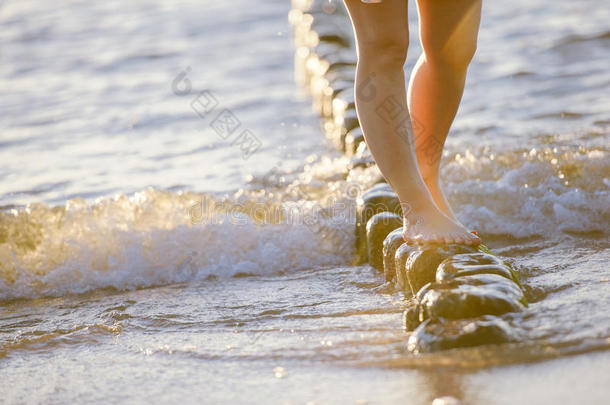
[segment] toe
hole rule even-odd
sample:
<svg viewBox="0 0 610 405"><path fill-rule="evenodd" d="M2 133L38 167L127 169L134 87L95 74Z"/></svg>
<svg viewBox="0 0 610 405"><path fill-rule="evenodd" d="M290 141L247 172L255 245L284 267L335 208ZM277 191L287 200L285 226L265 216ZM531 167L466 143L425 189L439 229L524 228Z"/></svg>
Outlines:
<svg viewBox="0 0 610 405"><path fill-rule="evenodd" d="M407 244L411 244L409 245L415 244L417 243L416 239L416 235L414 235L410 232L405 231L403 234L403 238Z"/></svg>
<svg viewBox="0 0 610 405"><path fill-rule="evenodd" d="M469 244L469 240L467 238L460 234L456 234L455 237L455 239L456 243L461 244Z"/></svg>
<svg viewBox="0 0 610 405"><path fill-rule="evenodd" d="M467 244L469 243L468 238L461 233L459 233L455 235L456 243L461 244Z"/></svg>
<svg viewBox="0 0 610 405"><path fill-rule="evenodd" d="M473 245L477 245L481 243L481 241L479 237L475 235L471 234L469 234L468 236L467 234L468 240L468 244Z"/></svg>

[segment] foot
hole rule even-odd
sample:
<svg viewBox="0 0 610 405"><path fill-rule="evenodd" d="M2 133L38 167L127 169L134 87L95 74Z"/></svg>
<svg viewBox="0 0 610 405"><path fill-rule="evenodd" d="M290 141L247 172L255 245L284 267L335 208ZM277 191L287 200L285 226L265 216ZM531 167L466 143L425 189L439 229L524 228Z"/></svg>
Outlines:
<svg viewBox="0 0 610 405"><path fill-rule="evenodd" d="M441 212L450 219L462 226L461 222L456 217L444 193L437 176L432 176L434 177L428 179L424 178L424 182L430 193L435 203ZM476 230L469 231L475 235L479 235Z"/></svg>
<svg viewBox="0 0 610 405"><path fill-rule="evenodd" d="M465 227L449 218L441 212L436 207L432 206L427 209L411 212L403 218L403 237L406 242L415 244L434 243L444 243L448 244L453 243L468 245L477 245L481 243L480 238L466 229Z"/></svg>

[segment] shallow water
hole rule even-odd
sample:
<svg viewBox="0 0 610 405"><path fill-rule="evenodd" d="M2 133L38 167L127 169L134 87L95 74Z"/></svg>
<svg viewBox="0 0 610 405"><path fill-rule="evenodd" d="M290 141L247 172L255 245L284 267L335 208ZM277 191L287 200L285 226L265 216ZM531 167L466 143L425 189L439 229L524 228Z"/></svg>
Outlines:
<svg viewBox="0 0 610 405"><path fill-rule="evenodd" d="M608 211L610 172L607 147L610 122L610 40L603 1L535 1L485 5L477 56L470 69L466 92L444 157L443 176L459 217L480 233L488 245L518 268L531 305L525 312L504 317L520 331L520 343L413 356L407 353L401 313L410 298L383 284L383 277L367 266L352 267L353 205L358 192L346 176L346 161L324 139L308 99L293 82L293 52L287 2L270 1L253 8L242 2L73 2L65 5L28 1L0 3L0 161L0 338L0 390L7 402L138 401L229 403L428 403L435 397L452 394L468 403L607 403L610 326ZM238 119L263 145L246 160L233 135L223 140L190 104L205 89ZM415 11L413 7L408 72L418 54ZM182 71L192 85L189 93L183 83L173 84ZM340 207L344 210L320 215L320 207Z"/></svg>

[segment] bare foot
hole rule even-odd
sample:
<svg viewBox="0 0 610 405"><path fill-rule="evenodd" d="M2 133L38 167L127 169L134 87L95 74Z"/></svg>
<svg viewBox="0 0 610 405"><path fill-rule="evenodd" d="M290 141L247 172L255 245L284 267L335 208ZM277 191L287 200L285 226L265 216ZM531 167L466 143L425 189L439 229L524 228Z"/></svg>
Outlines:
<svg viewBox="0 0 610 405"><path fill-rule="evenodd" d="M432 176L431 178L425 178L423 179L435 203L441 212L450 219L462 226L461 222L456 217L444 193L437 175L436 177ZM477 230L471 230L470 232L478 236Z"/></svg>
<svg viewBox="0 0 610 405"><path fill-rule="evenodd" d="M403 219L403 238L408 243L420 244L429 243L454 243L468 245L477 245L481 243L480 238L469 231L464 227L446 216L435 207L433 206L427 209L421 210L417 213L413 212L408 213Z"/></svg>

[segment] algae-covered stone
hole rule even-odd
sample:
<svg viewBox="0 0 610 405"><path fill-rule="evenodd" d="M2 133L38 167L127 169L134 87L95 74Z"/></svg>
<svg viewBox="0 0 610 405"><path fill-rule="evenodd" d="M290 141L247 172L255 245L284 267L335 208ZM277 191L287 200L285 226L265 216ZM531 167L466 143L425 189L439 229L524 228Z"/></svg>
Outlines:
<svg viewBox="0 0 610 405"><path fill-rule="evenodd" d="M440 283L459 277L478 274L496 274L518 283L515 275L507 265L494 255L480 252L475 253L457 254L444 260L439 266L436 273L436 281Z"/></svg>
<svg viewBox="0 0 610 405"><path fill-rule="evenodd" d="M378 270L383 271L383 255L382 251L383 247L383 243L388 234L402 225L402 217L398 214L386 211L374 215L367 223L366 232L367 236L368 258L369 264Z"/></svg>
<svg viewBox="0 0 610 405"><path fill-rule="evenodd" d="M524 295L521 289L511 280L496 274L479 274L456 278L442 283L433 282L427 285L417 294L420 321L427 319L457 319L472 318L484 315L500 315L510 312L517 312L523 310Z"/></svg>
<svg viewBox="0 0 610 405"><path fill-rule="evenodd" d="M407 347L409 351L415 354L464 347L470 347L491 344L497 344L511 342L517 340L517 336L514 330L504 321L498 317L490 316L485 316L475 319L467 319L441 322L428 320L420 324L409 337Z"/></svg>
<svg viewBox="0 0 610 405"><path fill-rule="evenodd" d="M383 243L383 265L385 277L386 281L391 281L395 278L396 274L395 263L395 256L396 252L401 245L405 243L403 237L403 230L402 225L388 234Z"/></svg>
<svg viewBox="0 0 610 405"><path fill-rule="evenodd" d="M442 245L444 244L431 244L424 245L415 253L410 255L405 266L405 271L407 279L413 295L417 294L420 288L426 284L435 280L436 272L437 268L442 261L453 255L464 253L473 253L477 251L477 247L455 244Z"/></svg>
<svg viewBox="0 0 610 405"><path fill-rule="evenodd" d="M399 201L397 197L386 183L378 183L356 200L356 244L358 256L356 263L360 264L365 263L368 257L368 252L366 248L366 224L372 216L378 213L387 211L401 215L401 209Z"/></svg>

